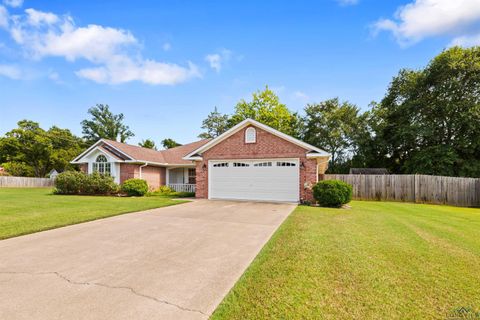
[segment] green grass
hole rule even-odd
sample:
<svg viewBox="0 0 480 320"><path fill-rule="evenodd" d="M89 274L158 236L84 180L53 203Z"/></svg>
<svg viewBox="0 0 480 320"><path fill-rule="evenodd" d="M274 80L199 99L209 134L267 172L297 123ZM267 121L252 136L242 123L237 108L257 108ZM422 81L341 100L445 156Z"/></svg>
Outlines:
<svg viewBox="0 0 480 320"><path fill-rule="evenodd" d="M211 319L447 319L447 312L463 306L480 312L480 209L384 202L368 202L356 201L351 203L352 209L330 209L299 206L274 235L214 313Z"/></svg>
<svg viewBox="0 0 480 320"><path fill-rule="evenodd" d="M183 203L185 201L179 201L166 197L150 197L136 198L118 197L53 195L51 189L43 188L0 188L0 239L3 239L40 231L64 226L126 213Z"/></svg>

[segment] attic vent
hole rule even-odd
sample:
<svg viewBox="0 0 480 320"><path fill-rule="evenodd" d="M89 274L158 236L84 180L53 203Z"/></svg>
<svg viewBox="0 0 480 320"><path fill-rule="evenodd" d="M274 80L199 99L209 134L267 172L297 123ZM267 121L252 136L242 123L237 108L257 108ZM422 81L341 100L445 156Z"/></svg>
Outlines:
<svg viewBox="0 0 480 320"><path fill-rule="evenodd" d="M245 143L255 143L256 141L256 129L252 127L250 127L246 129L245 134Z"/></svg>

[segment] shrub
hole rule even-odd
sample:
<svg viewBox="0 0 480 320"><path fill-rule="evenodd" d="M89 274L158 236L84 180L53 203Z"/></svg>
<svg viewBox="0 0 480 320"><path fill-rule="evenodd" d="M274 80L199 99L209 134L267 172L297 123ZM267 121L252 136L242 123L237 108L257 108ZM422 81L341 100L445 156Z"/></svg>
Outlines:
<svg viewBox="0 0 480 320"><path fill-rule="evenodd" d="M87 179L85 181L83 193L85 194L100 195L118 193L119 189L118 185L114 181L112 176L99 174L100 173L96 172L90 175L86 175Z"/></svg>
<svg viewBox="0 0 480 320"><path fill-rule="evenodd" d="M338 180L325 180L317 183L313 188L313 193L314 197L321 206L330 207L340 207L345 204L351 201L352 195L352 186L342 181Z"/></svg>
<svg viewBox="0 0 480 320"><path fill-rule="evenodd" d="M115 184L112 177L95 173L88 175L84 173L75 171L67 171L58 175L55 180L55 186L56 188L54 192L57 194L80 194L99 195L112 194L118 192L118 185Z"/></svg>
<svg viewBox="0 0 480 320"><path fill-rule="evenodd" d="M173 192L169 194L172 195L170 196L181 198L191 197L195 197L195 192Z"/></svg>
<svg viewBox="0 0 480 320"><path fill-rule="evenodd" d="M55 182L55 194L80 194L84 188L85 182L87 178L85 174L80 172L72 171L66 171L61 173L56 177Z"/></svg>
<svg viewBox="0 0 480 320"><path fill-rule="evenodd" d="M174 191L171 188L165 185L162 185L158 190L159 193L168 194L172 193Z"/></svg>
<svg viewBox="0 0 480 320"><path fill-rule="evenodd" d="M144 196L148 191L148 185L146 181L142 179L127 179L122 185L122 191L128 195L129 196Z"/></svg>

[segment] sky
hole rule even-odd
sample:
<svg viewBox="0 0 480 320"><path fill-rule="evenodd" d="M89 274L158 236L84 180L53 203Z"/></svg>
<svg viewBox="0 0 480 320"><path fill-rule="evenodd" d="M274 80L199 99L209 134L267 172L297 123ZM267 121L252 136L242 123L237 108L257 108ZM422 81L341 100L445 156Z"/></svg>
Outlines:
<svg viewBox="0 0 480 320"><path fill-rule="evenodd" d="M114 113L124 113L126 123L136 135L127 142L135 144L146 138L154 139L158 145L163 138L172 138L181 143L194 142L201 131L201 122L215 106L223 113L232 113L239 99L250 99L252 93L268 85L291 110L301 112L305 105L336 97L353 103L366 111L370 102L381 100L392 78L402 68L423 68L431 58L452 45L469 46L480 44L480 0L381 0L247 1L143 1L93 0L69 1L0 0L0 135L11 130L19 120L26 119L38 122L46 129L53 125L70 129L74 134L81 135L80 121L88 117L87 110L96 104L108 104Z"/></svg>

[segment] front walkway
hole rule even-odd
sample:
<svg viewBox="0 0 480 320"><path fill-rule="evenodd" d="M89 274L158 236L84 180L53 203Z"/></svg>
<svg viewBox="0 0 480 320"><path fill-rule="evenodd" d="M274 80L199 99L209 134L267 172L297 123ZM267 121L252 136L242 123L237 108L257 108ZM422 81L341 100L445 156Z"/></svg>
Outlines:
<svg viewBox="0 0 480 320"><path fill-rule="evenodd" d="M276 204L201 200L185 204L114 217L0 241L0 319L189 319L207 319L266 242L281 223L296 206L291 204Z"/></svg>

